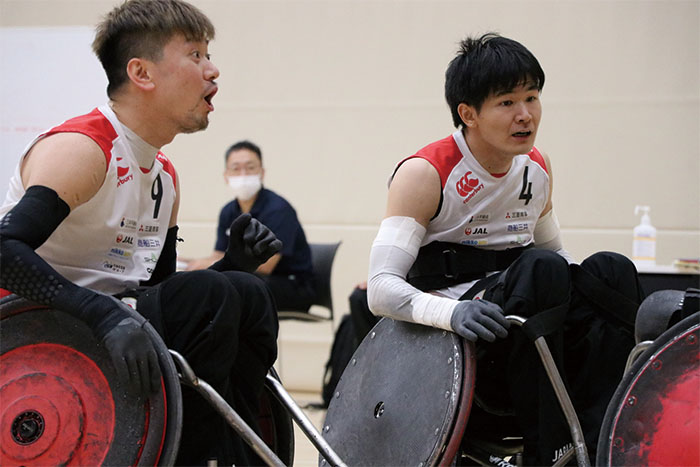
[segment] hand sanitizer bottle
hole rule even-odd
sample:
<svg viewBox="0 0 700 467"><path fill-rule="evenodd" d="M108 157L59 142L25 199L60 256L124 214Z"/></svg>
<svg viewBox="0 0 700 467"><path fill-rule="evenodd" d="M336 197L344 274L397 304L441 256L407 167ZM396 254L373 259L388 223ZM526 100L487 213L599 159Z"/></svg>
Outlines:
<svg viewBox="0 0 700 467"><path fill-rule="evenodd" d="M642 213L640 224L635 227L633 233L633 261L638 268L651 267L655 266L656 262L656 229L652 226L649 215L650 208L647 206L635 206L635 214Z"/></svg>

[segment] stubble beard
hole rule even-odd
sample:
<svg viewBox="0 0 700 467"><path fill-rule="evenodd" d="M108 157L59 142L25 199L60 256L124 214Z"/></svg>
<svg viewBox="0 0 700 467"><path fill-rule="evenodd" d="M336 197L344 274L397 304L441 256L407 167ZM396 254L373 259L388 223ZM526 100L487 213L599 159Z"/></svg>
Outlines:
<svg viewBox="0 0 700 467"><path fill-rule="evenodd" d="M208 127L209 122L208 118L208 114L204 114L206 115L200 117L193 115L189 118L187 122L182 123L180 127L180 133L193 133L204 130Z"/></svg>

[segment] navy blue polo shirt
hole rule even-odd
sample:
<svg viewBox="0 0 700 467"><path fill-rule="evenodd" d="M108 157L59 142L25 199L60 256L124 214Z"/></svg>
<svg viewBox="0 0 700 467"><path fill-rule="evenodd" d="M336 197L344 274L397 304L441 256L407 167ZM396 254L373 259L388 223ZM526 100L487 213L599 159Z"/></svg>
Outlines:
<svg viewBox="0 0 700 467"><path fill-rule="evenodd" d="M259 192L250 212L251 216L265 225L283 242L282 257L273 272L274 275L295 275L301 278L310 278L312 274L311 252L303 230L298 220L295 210L285 199L274 192L263 187ZM242 213L238 201L234 199L223 207L220 213L215 250L224 252L227 248L229 239L229 228L234 219Z"/></svg>

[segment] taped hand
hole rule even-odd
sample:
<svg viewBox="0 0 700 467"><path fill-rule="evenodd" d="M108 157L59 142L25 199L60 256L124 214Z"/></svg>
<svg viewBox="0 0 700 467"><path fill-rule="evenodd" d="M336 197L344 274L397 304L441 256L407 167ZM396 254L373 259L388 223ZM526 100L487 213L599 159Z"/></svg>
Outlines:
<svg viewBox="0 0 700 467"><path fill-rule="evenodd" d="M282 249L282 243L269 228L246 213L242 214L233 221L230 228L229 243L225 255L232 269L248 272L253 272L262 264Z"/></svg>
<svg viewBox="0 0 700 467"><path fill-rule="evenodd" d="M508 333L509 322L506 319L501 308L497 305L491 302L484 300L466 300L460 302L455 308L451 317L450 324L454 332L468 340L474 342L479 338L489 342L495 341L496 337L505 338Z"/></svg>

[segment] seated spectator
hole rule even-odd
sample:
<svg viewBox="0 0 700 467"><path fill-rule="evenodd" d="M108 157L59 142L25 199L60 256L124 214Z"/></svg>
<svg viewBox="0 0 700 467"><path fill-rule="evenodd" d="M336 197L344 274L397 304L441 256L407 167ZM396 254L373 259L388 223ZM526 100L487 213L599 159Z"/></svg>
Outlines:
<svg viewBox="0 0 700 467"><path fill-rule="evenodd" d="M262 186L265 171L262 162L262 153L258 146L248 141L241 141L231 146L226 152L224 178L233 191L234 199L224 206L220 212L215 249L209 257L186 261L188 270L205 268L222 258L229 240L229 227L233 219L244 213L249 213L272 231L283 244L283 249L257 268L255 273L263 279L269 287L276 302L278 309L307 311L313 302L315 295L310 249L303 229L299 222L295 211L288 201L274 192Z"/></svg>

